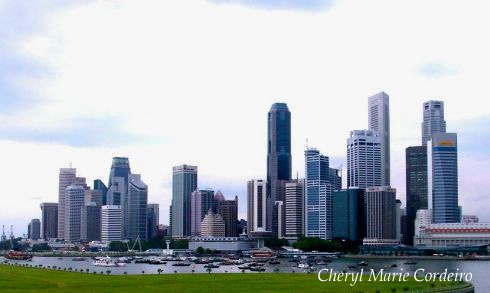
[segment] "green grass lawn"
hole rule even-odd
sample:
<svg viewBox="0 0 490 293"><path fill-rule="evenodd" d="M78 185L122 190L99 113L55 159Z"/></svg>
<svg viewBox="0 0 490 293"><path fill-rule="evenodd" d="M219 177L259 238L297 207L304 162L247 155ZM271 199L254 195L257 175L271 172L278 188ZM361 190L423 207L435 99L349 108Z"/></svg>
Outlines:
<svg viewBox="0 0 490 293"><path fill-rule="evenodd" d="M359 282L352 288L348 282L319 282L316 274L292 273L291 274L267 273L254 274L250 273L229 274L217 273L205 274L125 275L96 275L91 272L89 273L68 272L45 269L0 265L0 292L118 292L210 292L216 293L221 292L319 292L378 292L393 292L391 288L396 288L396 292L406 292L407 287L412 291L429 288L431 284L424 282L416 282L412 280L405 282ZM449 288L451 284L436 282L434 288Z"/></svg>

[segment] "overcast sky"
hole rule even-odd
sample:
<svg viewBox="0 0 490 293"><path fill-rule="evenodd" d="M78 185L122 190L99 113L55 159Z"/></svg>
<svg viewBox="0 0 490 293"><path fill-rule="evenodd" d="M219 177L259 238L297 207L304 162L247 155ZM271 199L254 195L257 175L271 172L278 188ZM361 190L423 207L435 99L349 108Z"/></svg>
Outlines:
<svg viewBox="0 0 490 293"><path fill-rule="evenodd" d="M397 197L405 203L405 147L421 143L422 102L432 99L444 100L448 132L458 132L460 200L464 214L474 214L489 222L490 190L490 164L489 51L488 30L490 26L489 5L486 1L309 1L293 0L79 1L11 1L0 0L0 172L1 183L0 224L13 225L16 233L26 233L29 219L40 217L39 203L58 201L58 169L73 164L79 176L107 181L112 156L128 156L133 173L140 173L149 187L149 201L160 203L160 223L168 223L168 209L171 199L171 167L182 163L198 165L198 187L220 189L228 199L239 196L239 217L246 217L246 180L266 177L266 154L267 114L273 102L286 102L292 114L292 138L293 172L303 176L305 140L331 158L331 167L346 166L346 141L350 130L367 128L367 97L382 90L390 95L392 184L397 190Z"/></svg>

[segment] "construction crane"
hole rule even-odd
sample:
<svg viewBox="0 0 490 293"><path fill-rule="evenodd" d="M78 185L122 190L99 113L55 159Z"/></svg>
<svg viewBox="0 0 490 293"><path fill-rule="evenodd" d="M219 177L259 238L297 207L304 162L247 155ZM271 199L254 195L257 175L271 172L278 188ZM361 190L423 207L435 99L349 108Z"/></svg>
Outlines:
<svg viewBox="0 0 490 293"><path fill-rule="evenodd" d="M2 230L1 242L2 241L6 241L7 239L7 237L5 233L5 225L3 225Z"/></svg>
<svg viewBox="0 0 490 293"><path fill-rule="evenodd" d="M140 237L138 234L138 236L133 244L132 248L130 250L129 247L129 241L127 244L128 248L128 252L135 252L134 247L135 249L136 244L139 244L139 252L143 251L142 250L141 241L140 242Z"/></svg>
<svg viewBox="0 0 490 293"><path fill-rule="evenodd" d="M14 239L13 226L14 225L11 225L10 230L10 238L13 239Z"/></svg>

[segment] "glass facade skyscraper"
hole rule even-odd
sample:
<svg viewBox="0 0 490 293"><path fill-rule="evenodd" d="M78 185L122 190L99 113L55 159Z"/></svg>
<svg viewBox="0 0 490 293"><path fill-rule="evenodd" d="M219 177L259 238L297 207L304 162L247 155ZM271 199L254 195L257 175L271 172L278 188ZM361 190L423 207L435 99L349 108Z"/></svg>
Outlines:
<svg viewBox="0 0 490 293"><path fill-rule="evenodd" d="M107 198L106 201L107 205L123 205L122 201L126 198L128 183L128 175L131 173L128 158L124 157L113 157L112 162L108 184Z"/></svg>
<svg viewBox="0 0 490 293"><path fill-rule="evenodd" d="M457 133L433 133L432 140L428 142L427 147L428 161L428 174L429 208L432 208L433 223L456 223L460 222L460 210L458 206L458 190Z"/></svg>
<svg viewBox="0 0 490 293"><path fill-rule="evenodd" d="M137 174L129 174L129 182L127 206L122 206L123 216L127 214L127 219L124 220L125 238L135 240L139 237L142 240L148 240L147 230L148 232L147 223L148 187L141 179L141 175Z"/></svg>
<svg viewBox="0 0 490 293"><path fill-rule="evenodd" d="M332 193L335 189L334 182L330 182L330 178L329 157L322 155L317 149L309 148L305 152L305 186L306 200L305 235L308 237L318 237L322 239L332 239Z"/></svg>
<svg viewBox="0 0 490 293"><path fill-rule="evenodd" d="M93 190L95 190L100 191L102 199L100 200L102 201L101 205L106 205L107 203L107 191L108 189L101 179L97 179L95 180L94 181L94 185Z"/></svg>
<svg viewBox="0 0 490 293"><path fill-rule="evenodd" d="M428 205L427 158L427 146L413 146L406 148L406 230L403 238L405 243L411 245L413 244L413 238L415 231L414 224L417 210L422 209L427 209Z"/></svg>
<svg viewBox="0 0 490 293"><path fill-rule="evenodd" d="M191 236L191 193L197 189L197 166L183 165L173 167L173 173L172 206L172 236Z"/></svg>
<svg viewBox="0 0 490 293"><path fill-rule="evenodd" d="M446 122L444 119L444 101L439 101L432 100L424 103L423 106L423 111L422 134L422 145L426 146L428 141L429 141L434 133L446 133Z"/></svg>
<svg viewBox="0 0 490 293"><path fill-rule="evenodd" d="M380 92L368 98L369 109L368 118L369 126L369 130L376 131L381 138L381 185L386 186L390 185L390 128L389 105L389 96L384 92Z"/></svg>
<svg viewBox="0 0 490 293"><path fill-rule="evenodd" d="M291 163L291 114L286 103L274 103L271 108L268 114L268 143L267 147L268 151L267 160L267 189L266 220L267 230L272 232L274 237L284 234L278 231L279 227L284 227L284 217L278 217L279 214L284 215L284 211L277 211L276 201L284 201L285 189L285 182L291 179L292 168ZM282 220L282 224L277 222ZM283 205L278 207L282 209Z"/></svg>
<svg viewBox="0 0 490 293"><path fill-rule="evenodd" d="M333 192L333 238L338 238L355 241L362 240L365 236L365 222L364 189L356 188L350 188L348 189L338 190Z"/></svg>

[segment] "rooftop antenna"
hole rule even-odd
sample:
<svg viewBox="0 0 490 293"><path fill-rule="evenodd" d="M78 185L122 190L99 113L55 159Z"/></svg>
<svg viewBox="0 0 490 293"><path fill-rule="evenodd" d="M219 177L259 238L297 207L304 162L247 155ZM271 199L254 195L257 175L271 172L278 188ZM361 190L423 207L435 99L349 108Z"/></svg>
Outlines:
<svg viewBox="0 0 490 293"><path fill-rule="evenodd" d="M70 162L69 165L70 168L72 168L72 162Z"/></svg>
<svg viewBox="0 0 490 293"><path fill-rule="evenodd" d="M308 151L308 138L306 138L306 148Z"/></svg>

